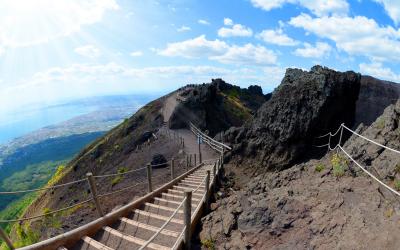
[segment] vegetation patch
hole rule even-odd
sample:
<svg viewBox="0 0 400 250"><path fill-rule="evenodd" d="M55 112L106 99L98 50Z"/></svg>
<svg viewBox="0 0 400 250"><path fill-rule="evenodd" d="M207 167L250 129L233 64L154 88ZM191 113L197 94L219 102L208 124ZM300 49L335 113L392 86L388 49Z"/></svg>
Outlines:
<svg viewBox="0 0 400 250"><path fill-rule="evenodd" d="M215 241L212 239L206 239L201 241L202 246L208 248L206 249L214 250L215 248Z"/></svg>
<svg viewBox="0 0 400 250"><path fill-rule="evenodd" d="M320 172L324 170L325 168L326 167L322 164L318 164L315 168L315 169L316 172Z"/></svg>
<svg viewBox="0 0 400 250"><path fill-rule="evenodd" d="M111 185L114 186L121 182L123 180L124 176L123 175L119 175L117 176L111 180ZM118 174L122 174L127 172L129 170L125 167L119 167L118 170Z"/></svg>
<svg viewBox="0 0 400 250"><path fill-rule="evenodd" d="M398 179L394 181L394 188L398 191L400 191L400 180Z"/></svg>
<svg viewBox="0 0 400 250"><path fill-rule="evenodd" d="M334 154L332 157L331 162L333 169L333 175L336 177L340 177L344 176L345 172L345 171L348 167L348 162L344 159L338 154Z"/></svg>

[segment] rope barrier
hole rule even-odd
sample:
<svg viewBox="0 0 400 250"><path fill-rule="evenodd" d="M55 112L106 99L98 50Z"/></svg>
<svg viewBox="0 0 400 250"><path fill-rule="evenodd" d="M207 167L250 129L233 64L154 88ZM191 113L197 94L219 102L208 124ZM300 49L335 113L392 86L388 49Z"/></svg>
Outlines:
<svg viewBox="0 0 400 250"><path fill-rule="evenodd" d="M109 174L105 175L101 175L93 176L95 178L103 178L117 176L125 175L127 174L136 172L146 169L146 167L141 168L128 171L121 173Z"/></svg>
<svg viewBox="0 0 400 250"><path fill-rule="evenodd" d="M99 198L105 197L113 194L119 193L123 191L127 190L131 188L139 186L139 185L147 183L148 182L144 181L139 183L123 188L118 190L103 194L98 195Z"/></svg>
<svg viewBox="0 0 400 250"><path fill-rule="evenodd" d="M329 150L332 151L338 148L357 166L364 172L380 184L395 194L400 197L400 193L391 187L380 180L354 159L349 153L345 151L341 145L342 136L343 132L343 128L344 128L359 137L378 146L382 147L396 153L400 154L400 151L391 148L374 141L352 130L343 124L341 124L339 128L334 134L330 133L329 133L318 138L324 137L329 134L329 142L328 144L320 145L313 145L316 147L323 147L328 146ZM339 131L341 131L339 141L335 147L333 148L330 147L330 141L331 137L336 136Z"/></svg>
<svg viewBox="0 0 400 250"><path fill-rule="evenodd" d="M70 185L86 181L86 179L80 179L82 180L73 181L68 183L56 185L49 187L40 188L34 189L25 190L15 191L10 191L0 192L0 195L12 194L16 194L32 192L48 190L53 189Z"/></svg>
<svg viewBox="0 0 400 250"><path fill-rule="evenodd" d="M344 125L342 125L343 127L352 133L372 143L379 146L394 152L400 154L400 151L398 150L396 150L381 144L370 139L365 137L350 129Z"/></svg>
<svg viewBox="0 0 400 250"><path fill-rule="evenodd" d="M363 167L356 161L340 146L337 147L340 148L342 152L346 154L347 157L351 160L360 168L372 178L379 183L397 195L400 196L400 193L395 190L386 184L381 181L367 170Z"/></svg>
<svg viewBox="0 0 400 250"><path fill-rule="evenodd" d="M0 223L6 223L19 222L24 221L31 220L43 217L57 213L73 208L87 203L92 201L93 200L92 198L81 202L64 208L49 212L45 214L29 217L20 219L8 220L0 220Z"/></svg>

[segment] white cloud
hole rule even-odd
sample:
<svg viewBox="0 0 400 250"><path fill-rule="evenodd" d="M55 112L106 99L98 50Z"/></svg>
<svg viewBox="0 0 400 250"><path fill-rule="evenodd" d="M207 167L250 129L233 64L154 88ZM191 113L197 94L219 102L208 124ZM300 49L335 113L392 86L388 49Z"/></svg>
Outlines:
<svg viewBox="0 0 400 250"><path fill-rule="evenodd" d="M190 27L186 26L182 26L176 30L179 32L184 32L189 31L192 29Z"/></svg>
<svg viewBox="0 0 400 250"><path fill-rule="evenodd" d="M275 44L283 46L294 46L298 44L299 42L291 38L285 34L284 34L282 29L279 29L275 30L264 30L256 36L261 39L265 42L268 43Z"/></svg>
<svg viewBox="0 0 400 250"><path fill-rule="evenodd" d="M270 66L268 67L264 67L263 70L264 73L269 82L275 86L279 84L283 78L285 74L285 69L280 67L274 66Z"/></svg>
<svg viewBox="0 0 400 250"><path fill-rule="evenodd" d="M269 50L262 46L255 46L251 44L247 44L243 46L233 46L228 49L223 55L210 57L211 60L216 60L222 63L233 64L238 64L251 65L255 64L262 65L276 64L277 60L276 54L271 50Z"/></svg>
<svg viewBox="0 0 400 250"><path fill-rule="evenodd" d="M139 57L143 55L143 52L141 51L134 51L130 53L130 56L135 57Z"/></svg>
<svg viewBox="0 0 400 250"><path fill-rule="evenodd" d="M229 18L224 18L224 25L231 26L233 25L233 20Z"/></svg>
<svg viewBox="0 0 400 250"><path fill-rule="evenodd" d="M0 93L0 119L9 117L16 109L22 109L28 105L36 104L45 105L67 100L92 96L134 93L159 93L161 88L166 92L175 89L188 83L196 83L209 82L211 78L216 78L221 77L229 82L243 83L246 87L250 81L254 80L261 81L269 86L270 82L265 80L260 72L254 72L250 74L246 69L239 68L231 69L206 65L192 66L145 67L139 68L128 67L112 62L105 64L75 64L65 68L55 67L36 74L29 78L20 80L3 89Z"/></svg>
<svg viewBox="0 0 400 250"><path fill-rule="evenodd" d="M398 25L400 21L400 2L397 0L373 0L376 2L382 4L389 17L393 20L396 25Z"/></svg>
<svg viewBox="0 0 400 250"><path fill-rule="evenodd" d="M7 47L20 47L43 43L56 38L69 35L76 32L80 31L83 26L93 24L102 20L104 13L108 10L117 10L119 7L115 0L100 0L96 1L88 0L60 0L56 1L50 0L33 1L15 0L1 0L0 17L0 46Z"/></svg>
<svg viewBox="0 0 400 250"><path fill-rule="evenodd" d="M199 24L206 25L210 25L210 24L207 20L201 19L199 19L198 22Z"/></svg>
<svg viewBox="0 0 400 250"><path fill-rule="evenodd" d="M75 52L80 55L89 58L98 58L101 54L100 50L96 47L92 45L84 45L86 46L79 47L74 49Z"/></svg>
<svg viewBox="0 0 400 250"><path fill-rule="evenodd" d="M213 41L206 39L205 35L201 35L201 36L181 42L171 43L167 44L167 48L158 52L158 54L165 56L179 56L187 58L197 58L203 56L211 56L223 54L227 50L229 46L223 41L217 39Z"/></svg>
<svg viewBox="0 0 400 250"><path fill-rule="evenodd" d="M400 30L395 30L392 26L381 27L373 20L363 16L349 17L327 17L313 18L305 13L291 19L289 23L296 27L301 28L322 38L328 38L335 42L338 49L346 52L352 55L366 56L375 60L389 60L400 61Z"/></svg>
<svg viewBox="0 0 400 250"><path fill-rule="evenodd" d="M229 45L226 42L218 40L207 40L204 34L198 37L180 42L168 44L166 49L158 51L158 54L165 56L176 56L188 58L194 58L207 57L208 59L218 61L222 63L233 64L255 64L262 65L275 64L277 60L277 55L271 50L259 45L256 46L251 44L247 44L243 46Z"/></svg>
<svg viewBox="0 0 400 250"><path fill-rule="evenodd" d="M276 8L281 8L285 4L297 4L308 9L316 15L319 16L323 16L332 14L333 15L344 15L348 13L349 9L349 5L346 0L251 0L254 7L260 8L264 10L269 11Z"/></svg>
<svg viewBox="0 0 400 250"><path fill-rule="evenodd" d="M312 45L308 43L304 43L304 48L299 48L294 51L294 53L295 55L307 58L320 58L327 57L330 53L332 49L330 45L326 43L318 42L317 42L315 46L312 46Z"/></svg>
<svg viewBox="0 0 400 250"><path fill-rule="evenodd" d="M363 63L362 62L359 66L361 73L379 78L380 79L397 82L400 83L400 74L397 74L394 72L389 68L383 66L382 63L378 62L374 62L369 64Z"/></svg>
<svg viewBox="0 0 400 250"><path fill-rule="evenodd" d="M247 37L252 36L253 33L251 29L244 26L240 24L235 24L231 27L233 28L229 28L223 27L218 30L218 36L223 37L235 37L233 36Z"/></svg>

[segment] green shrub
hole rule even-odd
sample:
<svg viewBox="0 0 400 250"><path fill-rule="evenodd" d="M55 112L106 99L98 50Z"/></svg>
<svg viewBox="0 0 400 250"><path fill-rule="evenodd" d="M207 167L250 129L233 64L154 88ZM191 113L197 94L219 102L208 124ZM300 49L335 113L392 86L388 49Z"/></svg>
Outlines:
<svg viewBox="0 0 400 250"><path fill-rule="evenodd" d="M39 233L33 231L31 228L29 223L26 223L22 224L16 223L16 228L17 239L14 243L14 246L18 248L19 247L21 247L33 244L39 241L40 236Z"/></svg>
<svg viewBox="0 0 400 250"><path fill-rule="evenodd" d="M325 168L326 167L322 164L318 164L315 168L315 169L316 172L320 172L324 170Z"/></svg>
<svg viewBox="0 0 400 250"><path fill-rule="evenodd" d="M397 163L394 169L395 173L400 173L400 162L398 163Z"/></svg>
<svg viewBox="0 0 400 250"><path fill-rule="evenodd" d="M116 177L112 179L111 184L113 186L114 186L122 181L123 177L124 176L116 176Z"/></svg>
<svg viewBox="0 0 400 250"><path fill-rule="evenodd" d="M400 191L400 180L395 180L394 182L394 186L397 191Z"/></svg>
<svg viewBox="0 0 400 250"><path fill-rule="evenodd" d="M207 240L202 240L201 242L202 246L206 247L207 249L214 250L215 248L215 241L212 239L205 239Z"/></svg>
<svg viewBox="0 0 400 250"><path fill-rule="evenodd" d="M124 177L123 175L119 175L112 179L111 184L113 186L114 186L122 181ZM129 170L125 167L119 167L117 172L120 174L126 173Z"/></svg>
<svg viewBox="0 0 400 250"><path fill-rule="evenodd" d="M336 177L340 177L344 176L346 168L347 169L348 164L346 160L342 158L337 154L334 154L332 157L331 161L333 169L333 175Z"/></svg>
<svg viewBox="0 0 400 250"><path fill-rule="evenodd" d="M385 120L381 118L379 118L377 122L377 128L379 129L383 129L385 126Z"/></svg>

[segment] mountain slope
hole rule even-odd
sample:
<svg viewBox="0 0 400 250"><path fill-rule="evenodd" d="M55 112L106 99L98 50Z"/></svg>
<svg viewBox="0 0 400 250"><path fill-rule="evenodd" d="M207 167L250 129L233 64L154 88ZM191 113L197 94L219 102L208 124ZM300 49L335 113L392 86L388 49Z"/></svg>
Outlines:
<svg viewBox="0 0 400 250"><path fill-rule="evenodd" d="M60 172L55 185L85 178L88 171L96 175L115 173L122 170L128 170L141 168L151 161L154 154L161 153L168 159L175 156L179 165L183 171L185 155L180 151L177 144L159 133L159 130L164 123L163 110L166 101L172 96L183 93L181 89L151 102L140 109L131 117L89 145L67 164L64 170ZM83 201L91 197L86 181L70 187L62 188L40 194L27 210L23 216L32 216L41 214L45 211L51 211ZM40 234L41 239L45 239L71 229L95 219L96 215L91 204L81 206L67 215L59 214L51 218L59 223L55 225L50 225L45 221L37 221L31 224L24 223L25 228L29 227L35 232ZM97 180L99 193L107 193L133 183L144 182L147 174L143 171L134 174L130 174L116 182L113 178L101 178ZM114 207L128 202L136 197L145 194L147 186L141 184L137 188L128 190L122 196L110 196L102 200L102 205L106 212L111 211ZM161 169L157 170L162 176L156 180L154 185L161 183L168 177L168 171ZM229 103L221 108L217 102L213 107L223 113L234 104ZM203 85L196 85L191 89L204 89L206 93L211 85L215 87L215 83ZM14 232L11 237L18 240L19 236ZM227 87L241 89L225 83ZM187 97L188 102L193 102L192 97ZM240 102L247 111L251 109ZM176 113L176 109L172 109L172 113ZM151 134L156 134L156 140ZM237 120L242 124L244 120ZM250 100L252 94L248 93ZM262 97L260 96L258 91L256 96Z"/></svg>

